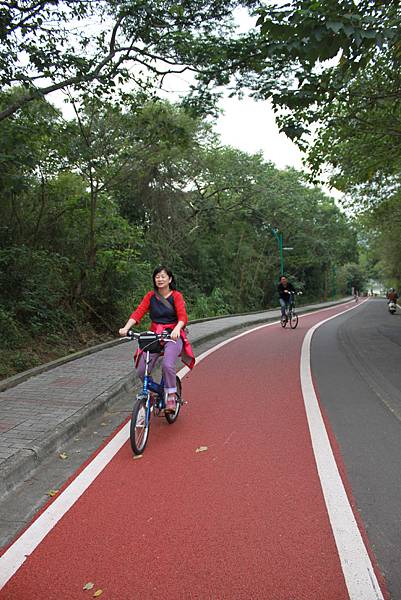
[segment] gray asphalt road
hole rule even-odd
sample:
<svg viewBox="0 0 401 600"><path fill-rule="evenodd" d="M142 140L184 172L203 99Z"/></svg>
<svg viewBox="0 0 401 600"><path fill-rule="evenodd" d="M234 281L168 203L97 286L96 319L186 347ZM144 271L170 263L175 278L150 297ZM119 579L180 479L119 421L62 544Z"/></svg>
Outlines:
<svg viewBox="0 0 401 600"><path fill-rule="evenodd" d="M339 445L358 510L362 517L370 541L389 589L392 600L401 600L401 312L390 316L385 299L371 299L348 313L329 322L318 329L312 340L312 368L322 404Z"/></svg>

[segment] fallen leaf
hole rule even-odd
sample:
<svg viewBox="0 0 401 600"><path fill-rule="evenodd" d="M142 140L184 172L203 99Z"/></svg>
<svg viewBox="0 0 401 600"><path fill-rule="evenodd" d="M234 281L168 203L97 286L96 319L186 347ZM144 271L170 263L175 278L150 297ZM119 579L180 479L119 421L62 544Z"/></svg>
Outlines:
<svg viewBox="0 0 401 600"><path fill-rule="evenodd" d="M98 589L93 595L94 598L99 597L103 592L103 590L102 589Z"/></svg>
<svg viewBox="0 0 401 600"><path fill-rule="evenodd" d="M47 493L48 496L52 497L56 495L60 491L57 489L55 490L49 490Z"/></svg>
<svg viewBox="0 0 401 600"><path fill-rule="evenodd" d="M90 590L94 587L94 583L90 582L86 583L83 587L83 590Z"/></svg>
<svg viewBox="0 0 401 600"><path fill-rule="evenodd" d="M68 457L67 453L63 452L59 454L60 459L64 459L63 460L68 458Z"/></svg>
<svg viewBox="0 0 401 600"><path fill-rule="evenodd" d="M108 425L108 423L107 422L103 422L99 425L104 426Z"/></svg>
<svg viewBox="0 0 401 600"><path fill-rule="evenodd" d="M132 458L135 460L139 459L143 457L142 453L141 455L136 455Z"/></svg>
<svg viewBox="0 0 401 600"><path fill-rule="evenodd" d="M206 446L201 446L196 449L196 453L203 452L208 450L208 447Z"/></svg>

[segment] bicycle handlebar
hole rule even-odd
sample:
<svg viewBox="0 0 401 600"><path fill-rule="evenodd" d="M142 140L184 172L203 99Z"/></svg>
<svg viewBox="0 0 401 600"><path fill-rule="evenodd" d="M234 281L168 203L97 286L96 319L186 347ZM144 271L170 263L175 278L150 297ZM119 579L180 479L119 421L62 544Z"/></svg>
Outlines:
<svg viewBox="0 0 401 600"><path fill-rule="evenodd" d="M166 330L159 334L149 331L140 332L136 332L132 330L128 330L126 338L127 337L133 340L138 340L141 335L144 334L150 334L150 333L155 336L161 341L174 341L171 337L170 333Z"/></svg>

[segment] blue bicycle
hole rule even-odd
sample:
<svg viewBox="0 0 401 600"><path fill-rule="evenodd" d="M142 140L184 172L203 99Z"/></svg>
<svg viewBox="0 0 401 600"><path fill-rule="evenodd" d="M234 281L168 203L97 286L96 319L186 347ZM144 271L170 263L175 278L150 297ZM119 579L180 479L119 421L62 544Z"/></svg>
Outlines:
<svg viewBox="0 0 401 600"><path fill-rule="evenodd" d="M140 333L129 331L127 336L138 341L139 348L145 353L145 371L142 390L137 395L133 406L130 430L130 440L132 449L134 454L138 455L142 454L146 446L149 435L151 415L158 416L164 416L169 424L173 424L177 419L183 402L182 397L182 388L180 379L176 376L176 407L174 412L165 412L165 397L163 376L159 383L153 380L148 371L151 353L161 354L163 351L163 343L174 343L167 330L159 334L149 331Z"/></svg>

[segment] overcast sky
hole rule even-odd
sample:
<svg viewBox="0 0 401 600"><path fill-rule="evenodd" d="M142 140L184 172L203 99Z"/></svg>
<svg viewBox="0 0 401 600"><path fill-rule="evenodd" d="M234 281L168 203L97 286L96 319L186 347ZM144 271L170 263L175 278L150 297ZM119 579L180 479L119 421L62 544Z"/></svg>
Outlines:
<svg viewBox="0 0 401 600"><path fill-rule="evenodd" d="M271 106L268 101L255 101L251 98L238 99L225 97L219 105L225 113L219 118L216 129L225 145L230 145L250 153L262 151L265 158L276 164L278 168L293 167L297 169L302 169L302 155L296 145L283 134L279 132ZM249 17L247 9L239 8L233 13L240 32L246 32L254 26L256 19Z"/></svg>
<svg viewBox="0 0 401 600"><path fill-rule="evenodd" d="M270 103L266 101L255 101L250 98L241 99L231 98L226 98L219 104L225 113L217 121L216 129L222 140L223 144L237 147L249 153L263 152L265 159L274 162L280 169L289 166L302 170L302 154L294 143L284 134L279 132Z"/></svg>

